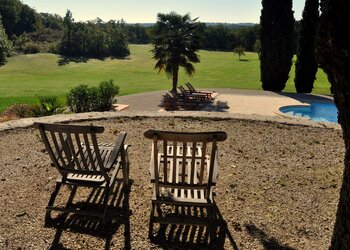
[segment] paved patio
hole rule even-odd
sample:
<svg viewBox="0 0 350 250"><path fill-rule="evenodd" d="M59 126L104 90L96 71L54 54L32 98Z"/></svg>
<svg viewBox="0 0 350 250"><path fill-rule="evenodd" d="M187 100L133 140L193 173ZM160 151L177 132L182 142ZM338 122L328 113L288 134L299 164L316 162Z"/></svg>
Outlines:
<svg viewBox="0 0 350 250"><path fill-rule="evenodd" d="M229 89L210 89L210 91L215 91L219 95L215 98L214 105L216 101L227 101L229 108L220 110L221 112L225 112L233 114L252 115L266 116L275 117L280 115L279 108L283 106L292 105L303 105L311 103L312 101L327 102L333 102L332 97L328 96L305 94L279 93L266 91ZM159 105L163 95L167 91L155 91L146 93L130 95L118 97L118 103L129 105L125 110L130 111L147 111L151 112L164 111ZM215 111L215 105L213 108L207 107L202 111Z"/></svg>
<svg viewBox="0 0 350 250"><path fill-rule="evenodd" d="M89 121L105 119L112 119L118 117L195 117L223 119L237 119L266 121L318 127L327 127L336 129L340 129L340 125L332 123L323 123L311 121L294 117L283 116L278 114L278 110L281 106L292 105L303 105L311 103L312 101L333 102L332 97L306 94L276 93L274 92L251 90L223 89L209 89L218 93L216 100L227 101L229 108L216 110L215 107L208 107L201 111L176 111L166 112L159 106L162 96L166 90L123 96L118 97L118 103L124 108L120 111L96 112L73 114L65 114L35 118L26 118L0 123L0 131L3 131L18 128L24 128L32 126L34 122L68 122Z"/></svg>

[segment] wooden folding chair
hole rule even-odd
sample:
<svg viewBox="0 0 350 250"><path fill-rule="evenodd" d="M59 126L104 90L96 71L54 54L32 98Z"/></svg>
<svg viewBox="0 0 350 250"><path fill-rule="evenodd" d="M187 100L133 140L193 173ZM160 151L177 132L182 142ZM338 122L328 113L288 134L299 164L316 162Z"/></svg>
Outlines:
<svg viewBox="0 0 350 250"><path fill-rule="evenodd" d="M168 224L208 225L212 233L213 220L216 218L214 212L215 204L213 197L213 188L215 185L218 173L218 151L217 142L226 140L227 136L225 132L220 131L216 132L198 132L194 133L186 132L175 132L167 131L149 130L144 133L145 138L153 140L150 165L151 182L153 183L153 191L150 221L149 236L153 236L153 223ZM162 204L177 206L193 206L206 208L206 218L194 218L183 214L180 216L164 216L161 210Z"/></svg>
<svg viewBox="0 0 350 250"><path fill-rule="evenodd" d="M52 210L68 213L72 213L96 216L102 217L105 222L109 196L116 182L118 172L121 170L123 174L123 183L127 187L129 178L129 165L127 151L128 145L124 145L126 134L125 132L120 132L115 145L107 144L98 144L96 134L104 132L104 128L99 126L88 126L42 123L34 123L34 127L38 128L42 139L53 165L57 169L61 176L56 183L56 187L50 198L47 208L46 219L48 219ZM103 190L103 198L101 204L99 204L99 209L93 211L73 208L70 200L65 207L54 206L55 199L62 185L67 185L72 188L74 194L77 187L89 187Z"/></svg>

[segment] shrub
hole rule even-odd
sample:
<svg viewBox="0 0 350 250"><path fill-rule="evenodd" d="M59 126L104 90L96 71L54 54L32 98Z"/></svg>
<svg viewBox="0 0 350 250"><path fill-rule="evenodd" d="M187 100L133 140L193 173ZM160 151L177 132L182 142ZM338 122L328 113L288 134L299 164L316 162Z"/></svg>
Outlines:
<svg viewBox="0 0 350 250"><path fill-rule="evenodd" d="M4 116L11 117L22 118L31 117L32 115L32 106L28 104L14 104L6 109L1 115Z"/></svg>
<svg viewBox="0 0 350 250"><path fill-rule="evenodd" d="M90 105L92 101L93 97L91 97L93 92L89 86L85 85L80 85L70 90L69 94L67 96L67 104L68 106L71 110L72 111L76 113L87 112L91 109ZM97 98L97 96L94 97Z"/></svg>
<svg viewBox="0 0 350 250"><path fill-rule="evenodd" d="M56 96L40 96L39 98L38 96L39 103L32 106L32 110L33 116L37 117L53 115L54 114L62 113L62 105Z"/></svg>
<svg viewBox="0 0 350 250"><path fill-rule="evenodd" d="M54 54L58 54L59 52L58 44L56 43L51 43L50 45L49 43L48 52Z"/></svg>
<svg viewBox="0 0 350 250"><path fill-rule="evenodd" d="M78 113L94 111L106 111L110 110L112 105L114 101L114 97L119 93L119 87L114 84L112 79L107 81L102 81L98 87L90 87L86 85L80 85L74 88L68 93L67 98L67 105L73 112Z"/></svg>
<svg viewBox="0 0 350 250"><path fill-rule="evenodd" d="M103 81L99 84L98 91L98 99L99 103L98 107L98 111L106 111L110 110L112 105L114 102L114 98L119 92L119 86L116 86L113 82L113 80L109 80L107 81Z"/></svg>
<svg viewBox="0 0 350 250"><path fill-rule="evenodd" d="M23 53L28 54L35 54L40 52L40 47L36 44L31 42L27 42L29 43L24 44L23 49Z"/></svg>

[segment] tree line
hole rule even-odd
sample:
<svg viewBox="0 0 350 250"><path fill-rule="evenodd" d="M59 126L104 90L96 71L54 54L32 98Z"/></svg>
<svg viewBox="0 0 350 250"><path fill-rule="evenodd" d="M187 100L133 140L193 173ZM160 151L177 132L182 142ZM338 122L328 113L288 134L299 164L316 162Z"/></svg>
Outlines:
<svg viewBox="0 0 350 250"><path fill-rule="evenodd" d="M124 20L116 21L112 20L105 22L98 18L94 20L86 22L75 22L69 10L64 18L56 14L43 13L39 13L19 0L2 0L0 3L0 14L2 21L2 25L8 39L11 43L12 52L27 53L48 52L61 53L66 55L102 57L108 55L114 56L123 55L127 55L127 49L120 49L125 46L125 43L142 44L150 43L153 39L152 34L153 25L144 26L140 24L127 24ZM255 25L249 26L245 25L219 24L213 24L199 23L198 27L198 31L200 35L201 48L209 50L230 51L239 46L244 48L248 51L255 51L254 45L257 43L259 31L259 25ZM110 53L111 48L116 47L116 41L121 43L117 52ZM85 44L94 39L95 41L90 44ZM71 36L72 40L67 39Z"/></svg>
<svg viewBox="0 0 350 250"><path fill-rule="evenodd" d="M306 1L303 18L300 23L294 20L291 8L287 3L282 11L277 0L269 0L276 3L276 7L268 9L264 0L260 24L253 25L237 25L223 24L215 25L203 23L196 21L196 33L200 49L224 51L233 51L238 48L245 51L254 51L258 53L261 61L261 80L263 89L267 90L282 91L289 76L293 55L297 53L295 86L298 92L310 93L313 87L317 66L313 55L318 14L318 0L316 5L316 13L308 15L307 6L311 5ZM0 4L0 13L5 33L0 31L0 63L4 64L7 56L14 52L26 53L51 52L72 57L94 57L100 58L108 56L122 58L130 54L128 43L143 44L153 42L155 25L144 26L139 24L131 25L122 20L118 21L112 20L105 22L98 18L94 20L85 22L75 22L72 13L68 10L64 18L59 16L46 13L39 13L17 0L3 0ZM291 17L290 22L286 23L287 17ZM280 13L276 12L277 8Z"/></svg>
<svg viewBox="0 0 350 250"><path fill-rule="evenodd" d="M93 21L85 22L74 22L71 11L67 11L66 15L63 20L64 34L58 49L60 54L65 56L100 57L117 57L122 58L127 56L131 53L128 48L128 44L123 27L126 25L122 22L116 22L112 20L106 23L104 23L100 18Z"/></svg>

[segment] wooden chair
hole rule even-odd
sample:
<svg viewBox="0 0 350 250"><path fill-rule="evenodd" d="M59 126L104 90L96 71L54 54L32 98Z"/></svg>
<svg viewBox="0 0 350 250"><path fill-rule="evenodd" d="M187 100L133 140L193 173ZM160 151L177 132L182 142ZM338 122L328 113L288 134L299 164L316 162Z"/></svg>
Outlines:
<svg viewBox="0 0 350 250"><path fill-rule="evenodd" d="M180 85L178 88L180 91L182 95L186 96L191 99L198 100L201 102L208 102L212 100L211 95L206 93L198 92L190 92L190 91L185 89L184 87Z"/></svg>
<svg viewBox="0 0 350 250"><path fill-rule="evenodd" d="M212 99L212 94L215 92L200 91L196 90L191 83L188 82L184 84L188 87L190 93L198 93L203 94L208 96L206 97Z"/></svg>
<svg viewBox="0 0 350 250"><path fill-rule="evenodd" d="M149 238L153 237L153 223L168 224L178 224L205 225L209 226L211 232L215 217L214 210L215 203L213 199L213 188L215 185L218 173L218 153L217 142L226 140L227 136L225 132L198 132L194 133L184 132L176 132L152 130L148 130L143 134L147 138L153 140L150 165L151 182L153 183L153 191L149 233ZM206 218L194 218L190 216L164 216L161 210L161 204L177 206L194 206L202 208L206 208Z"/></svg>
<svg viewBox="0 0 350 250"><path fill-rule="evenodd" d="M186 110L192 110L199 109L197 108L204 104L203 103L201 100L192 98L188 95L183 95L182 93L178 93L174 91L169 91L169 95L175 100L178 106Z"/></svg>
<svg viewBox="0 0 350 250"><path fill-rule="evenodd" d="M52 194L47 207L46 220L49 219L52 210L80 214L96 216L102 217L105 222L109 196L116 182L118 172L121 170L123 174L123 184L127 187L129 179L129 165L127 151L128 145L124 145L126 134L125 132L120 132L115 145L107 144L98 144L96 134L104 132L104 128L99 126L87 126L43 123L34 123L34 127L38 128L42 139L53 165L57 169L61 176L56 183L56 188ZM55 199L62 185L67 185L74 190L79 186L94 188L103 190L102 195L102 200L99 205L97 210L91 211L87 209L74 209L70 200L65 207L54 206Z"/></svg>

